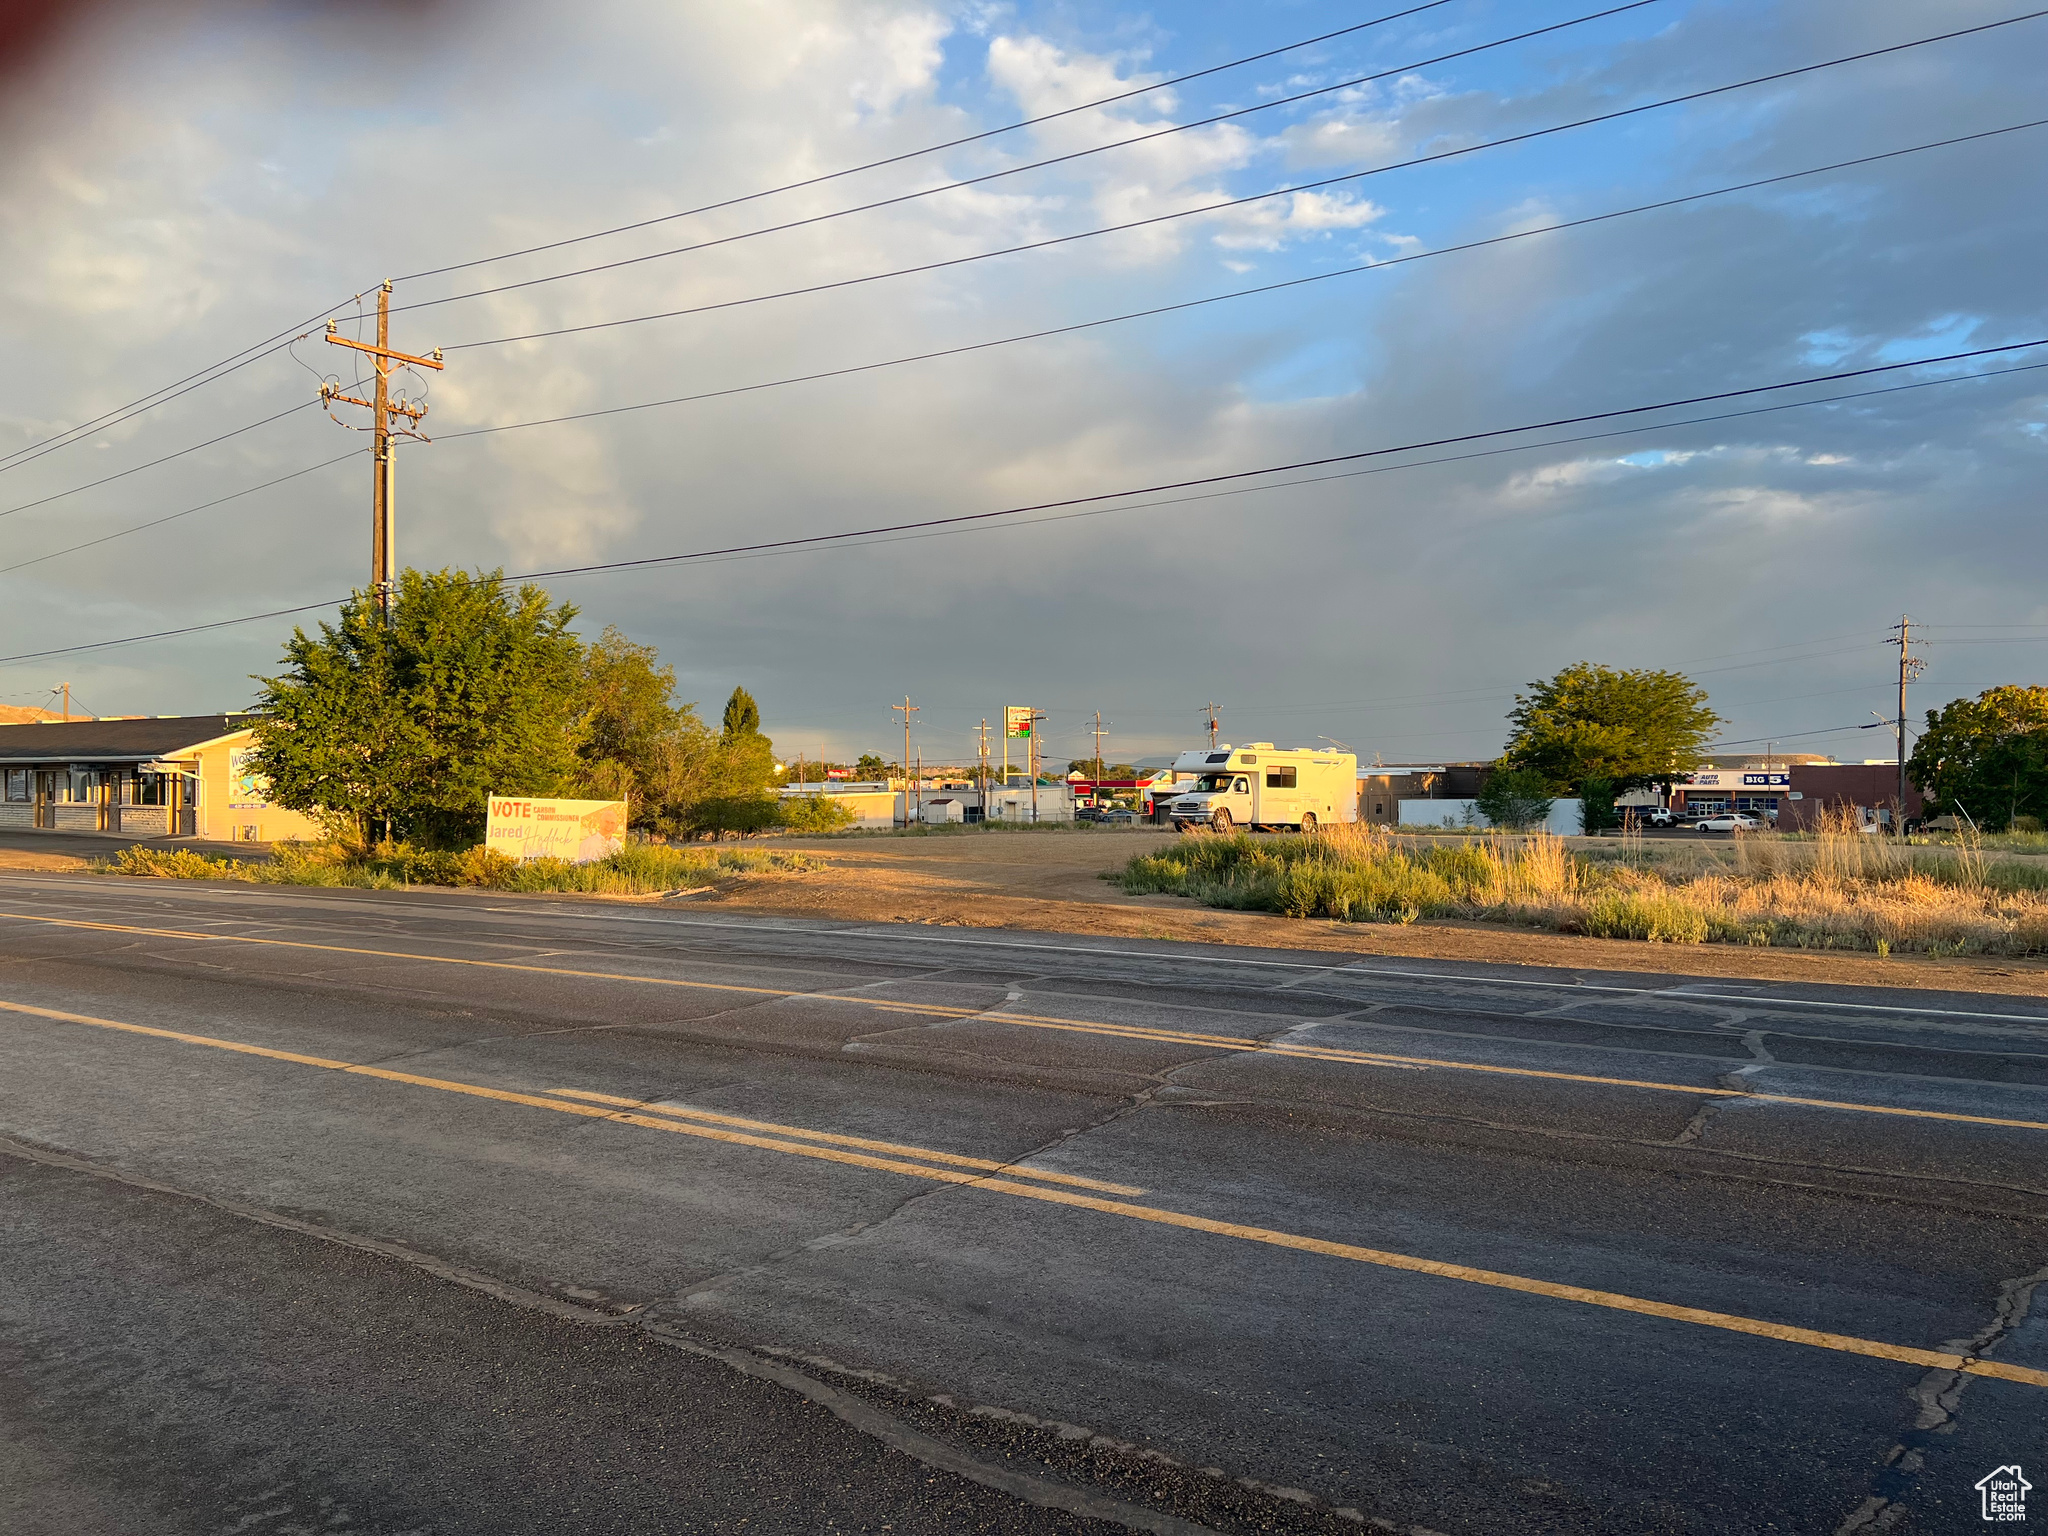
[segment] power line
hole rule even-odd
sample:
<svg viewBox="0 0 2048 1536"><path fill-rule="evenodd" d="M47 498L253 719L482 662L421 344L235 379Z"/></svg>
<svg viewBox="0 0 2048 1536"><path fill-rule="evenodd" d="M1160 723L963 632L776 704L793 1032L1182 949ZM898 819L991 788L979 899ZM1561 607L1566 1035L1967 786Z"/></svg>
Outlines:
<svg viewBox="0 0 2048 1536"><path fill-rule="evenodd" d="M1937 149L2047 126L2048 119L2039 119L1850 159L1533 228L1384 259L1331 272L1318 273L1007 338L919 354L885 362L822 372L776 383L808 382L910 362L930 360L1017 342L1042 339L1109 324L1155 316L1251 296L1265 294L1567 230ZM559 337L716 311L867 283L930 270L920 265L852 279L637 316L452 344L442 349L449 352ZM771 386L757 385L680 399L696 400Z"/></svg>
<svg viewBox="0 0 2048 1536"><path fill-rule="evenodd" d="M0 568L0 576L162 525L287 482L357 457L363 450L352 450L347 453L159 518Z"/></svg>
<svg viewBox="0 0 2048 1536"><path fill-rule="evenodd" d="M117 425L287 347L305 327L317 324L321 317L340 307L336 304L283 331L113 410L0 457L0 473L17 468L47 453L75 444L83 435L104 426Z"/></svg>
<svg viewBox="0 0 2048 1536"><path fill-rule="evenodd" d="M47 496L0 511L0 518L52 503L81 492L98 487L202 450L282 419L320 402L307 400L254 422L147 462Z"/></svg>
<svg viewBox="0 0 2048 1536"><path fill-rule="evenodd" d="M440 442L681 405L844 377L1054 337L1371 272L1572 229L1849 168L2048 126L2046 118L1756 179L1724 187L1382 260L1365 266L1341 269L1001 338L744 385L557 416L440 434ZM1 574L138 532L233 499L224 498L0 569ZM446 352L534 337L511 337L444 348ZM620 325L667 316L647 316L599 324ZM262 489L295 476L286 476L250 490Z"/></svg>
<svg viewBox="0 0 2048 1536"><path fill-rule="evenodd" d="M1658 0L1629 0L1624 4L1559 23L1354 78L1282 98L1043 159L823 213L681 246L468 292L414 302L399 309L433 307L604 272L798 229L984 184L1289 105L1315 97L1410 73L1417 69L1476 54L1662 2ZM1316 182L1294 190L1306 190L1330 183Z"/></svg>
<svg viewBox="0 0 2048 1536"><path fill-rule="evenodd" d="M1038 116L824 174L663 215L542 244L403 275L393 281L411 281L548 251L741 205L792 191L801 190L981 141L1139 97L1439 8L1452 0L1429 0L1423 4L1313 37Z"/></svg>
<svg viewBox="0 0 2048 1536"><path fill-rule="evenodd" d="M2047 362L1827 396L1538 441L1256 486L1050 514L1039 518L1020 518L1000 526L1011 528L1034 526L1129 511L1169 507L1250 494L1307 487L1337 481L1466 462L1539 449L1561 447L1654 431L1731 420L1824 404L1834 404L1964 382L2048 369ZM855 547L946 537L976 531L974 528L939 528L887 537L863 538ZM787 551L773 545L763 552L679 557L711 563L762 558ZM1827 652L1812 656L1779 657L1779 662L1819 659L1847 652Z"/></svg>
<svg viewBox="0 0 2048 1536"><path fill-rule="evenodd" d="M1061 110L825 174L657 217L530 247L404 275L391 281L407 281L443 274L585 242L738 205L900 163L1149 94L1439 8L1452 0L1428 0L1422 4L1295 42ZM284 348L302 330L340 305L326 307L300 323L120 407L0 457L0 473L41 456L37 450L52 451L71 444L77 435L133 417Z"/></svg>
<svg viewBox="0 0 2048 1536"><path fill-rule="evenodd" d="M2046 16L2045 10L1784 70L1500 138L1349 173L1118 224L963 257L951 258L885 274L791 291L812 292L895 276L936 270L1152 226L1327 187L1356 182L1372 176L1461 157L1690 102L1993 30ZM813 223L886 204L876 203L813 218L555 274L393 307L392 313L443 305L600 273Z"/></svg>
<svg viewBox="0 0 2048 1536"><path fill-rule="evenodd" d="M1646 405L1628 407L1261 468L983 512L679 554L631 559L497 577L498 582L520 582L679 563L753 557L772 552L840 545L884 535L927 535L936 530L974 526L1031 512L1109 502L1171 490L1259 478L1301 469L1411 452L1437 446L1509 436L1570 424L1612 419L1708 402L2048 345L2047 339L1900 362ZM142 635L1 657L4 664L201 632L336 606L349 599L338 598ZM1987 373L1958 375L1873 391L1801 401L1673 423L1652 423L1629 431L1650 430L1834 402L1840 400L1968 381L2048 367L2046 362ZM1538 442L1459 457L1560 446L1582 438ZM1386 467L1380 471L1421 467L1440 460ZM1282 489L1309 482L1296 482L1249 489ZM1624 435L1613 431L1589 436Z"/></svg>

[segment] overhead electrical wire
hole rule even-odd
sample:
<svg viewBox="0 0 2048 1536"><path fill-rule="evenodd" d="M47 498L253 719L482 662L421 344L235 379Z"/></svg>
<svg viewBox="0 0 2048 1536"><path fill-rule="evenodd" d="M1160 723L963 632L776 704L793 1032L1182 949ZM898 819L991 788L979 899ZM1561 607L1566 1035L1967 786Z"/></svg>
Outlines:
<svg viewBox="0 0 2048 1536"><path fill-rule="evenodd" d="M393 281L412 281L549 251L721 210L880 169L1140 97L1436 9L1453 0L1429 0L1425 3L1337 30L1037 116L845 168L675 212L562 239L403 275Z"/></svg>
<svg viewBox="0 0 2048 1536"><path fill-rule="evenodd" d="M1029 513L1115 502L1126 504L1113 510L1135 510L1129 499L1174 490L1261 478L1304 469L1413 452L1439 446L1477 441L1724 400L2048 345L2047 339L1912 360L1643 405L1620 408L1241 471L1066 498L1003 509L662 556L644 557L494 577L501 584L693 562L756 557L767 553L843 546L888 535L929 536L942 529L981 526ZM1 665L180 636L335 607L349 599L338 598L116 639L0 657ZM1836 400L1965 382L2046 367L2046 362L1987 373L1961 374L1851 395L1790 402L1695 420L1712 420L1832 403ZM1462 458L1560 446L1583 439L1569 437L1456 456ZM1659 423L1588 436L1607 437L1694 424L1684 421ZM1422 467L1446 459L1354 471L1353 475ZM1283 489L1310 482L1294 481L1242 490ZM1069 510L1061 516L1090 515Z"/></svg>
<svg viewBox="0 0 2048 1536"><path fill-rule="evenodd" d="M0 511L0 518L31 510L164 464L273 423L320 403L317 399L308 399L257 421L231 430L204 441L86 483L30 501Z"/></svg>
<svg viewBox="0 0 2048 1536"><path fill-rule="evenodd" d="M940 269L1158 225L1332 186L1348 184L1389 172L1437 163L1716 96L1973 35L2048 16L2047 9L1884 47L1863 51L1474 144L1352 172L1211 203L1199 207L908 268L878 276L897 276ZM535 278L391 307L391 314L414 311L581 277L732 243L885 205L877 203L808 219ZM851 284L823 284L792 292L809 292Z"/></svg>
<svg viewBox="0 0 2048 1536"><path fill-rule="evenodd" d="M1465 57L1659 3L1664 0L1628 0L1625 4L1489 42L1273 100L1027 163L818 214L659 251L619 259L572 270L392 307L392 313L428 308L595 274L807 227L984 184L1262 112ZM1295 191L1328 184L1317 182Z"/></svg>
<svg viewBox="0 0 2048 1536"><path fill-rule="evenodd" d="M310 327L342 306L335 304L292 327L113 410L0 457L1 474L83 439L80 435L124 422L288 347Z"/></svg>
<svg viewBox="0 0 2048 1536"><path fill-rule="evenodd" d="M1579 218L1389 258L1361 266L1349 267L1026 333L778 379L559 416L442 433L435 440L442 442L724 398L942 359L1267 294L1584 227L1814 176L2048 126L2048 118L2026 122L1873 154ZM1 574L154 527L234 498L221 499L0 569ZM460 344L444 351L499 344L488 341ZM603 322L615 326L636 321Z"/></svg>
<svg viewBox="0 0 2048 1536"><path fill-rule="evenodd" d="M2048 126L2048 119L2039 119L1854 158L1603 213L1366 263L1099 319L847 369L828 371L781 382L804 382L1054 336L1133 319L1146 318L1246 297L1276 292L1576 228L1909 155ZM922 265L825 284L656 313L446 345L443 352L463 351L615 328L787 298L929 270ZM692 400L714 397L700 394L679 399Z"/></svg>
<svg viewBox="0 0 2048 1536"><path fill-rule="evenodd" d="M172 522L197 513L368 454L371 450L365 448L351 450L340 455L203 503L152 520L5 566L0 566L0 574L6 574Z"/></svg>
<svg viewBox="0 0 2048 1536"><path fill-rule="evenodd" d="M499 254L408 274L392 281L410 281L582 243L837 180L1135 98L1439 8L1453 0L1430 1L1360 23L1074 106L877 160L658 217ZM75 442L84 433L123 422L283 349L300 332L340 305L325 308L300 323L111 411L0 456L0 474Z"/></svg>
<svg viewBox="0 0 2048 1536"><path fill-rule="evenodd" d="M1645 104L1611 113L1539 130L1505 139L1446 152L1436 155L1376 168L1371 170L1275 190L1270 192L1214 204L1177 214L1160 216L1156 218L1117 226L1113 226L1055 239L988 253L948 262L944 262L853 280L852 282L875 281L885 277L908 275L913 272L931 270L941 267L956 265L963 261L988 259L994 256L1019 253L1023 251L1039 249L1046 246L1108 233L1120 232L1172 219L1192 216L1201 213L1210 213L1252 202L1261 201L1276 196L1286 195L1355 180L1393 170L1406 168L1442 159L1446 159L1508 144L1522 142L1578 127L1625 117L1666 106L1678 104L1781 79L1789 78L1842 64L1899 52L1937 42L1988 31L2041 17L2048 11L2037 11L2016 16L1915 40L1910 42L1867 51L1768 75L1688 94L1654 103ZM115 418L128 419L123 413L138 414L181 394L189 392L189 388L179 388L185 385L196 388L258 359L246 354L255 353L266 356L288 345L305 326L316 324L318 320L317 314L289 330L280 332L263 342L234 354L218 363L198 371L173 385L139 398L128 405L59 434L0 458L0 473L30 461L32 457L39 457L40 453L33 450L46 449L53 452L56 447L68 446L70 442L78 440L75 434L82 434L98 426L112 422ZM509 288L531 286L535 283L555 281L574 276L587 275L592 272L607 270L611 267L654 258L654 256L633 258L624 263L613 263L533 280L526 283L507 285L492 289L480 290L464 295L457 295L437 300L425 301L419 304L394 307L394 313L407 309L424 307L452 302L460 298L481 296L486 293L503 292ZM1104 99L1123 99L1131 95L1141 95L1149 91L1163 88L1163 84L1136 89L1122 97ZM476 262L460 264L456 267L433 269L437 271L448 271L503 258L479 258ZM820 291L818 289L803 289L767 297L788 297L800 292ZM679 254L683 251L702 247L681 247L674 251L654 254L657 256ZM641 319L664 318L668 316L636 317L634 323ZM820 287L850 286L851 283L824 285ZM1414 10L1396 15L1415 14ZM433 273L420 273L413 276L425 276ZM728 238L749 238L752 236L736 236ZM674 313L686 313L698 311L679 311ZM1086 106L1071 111L1086 110ZM756 231L765 234L773 230ZM1610 12L1602 12L1597 15L1613 14ZM1430 8L1425 6L1416 8L1418 10ZM846 212L861 211L855 208ZM684 215L664 216L665 217L680 217ZM1288 50L1282 49L1272 52L1283 52ZM547 247L535 247L536 251ZM1253 57L1272 56L1268 54ZM1230 66L1217 66L1221 69ZM634 226L621 226L622 229ZM879 164L894 162L875 162ZM1643 4L1651 0L1642 0ZM505 253L510 255L523 253ZM997 132L1007 130L991 130ZM1056 116L1065 114L1051 114ZM1559 25L1577 24L1568 23ZM1332 36L1339 34L1326 34Z"/></svg>

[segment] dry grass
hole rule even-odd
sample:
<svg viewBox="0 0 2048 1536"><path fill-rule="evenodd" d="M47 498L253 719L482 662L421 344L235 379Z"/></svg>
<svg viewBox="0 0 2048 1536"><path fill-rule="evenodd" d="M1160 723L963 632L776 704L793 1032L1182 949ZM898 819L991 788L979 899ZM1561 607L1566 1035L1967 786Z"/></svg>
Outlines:
<svg viewBox="0 0 2048 1536"><path fill-rule="evenodd" d="M2029 860L1993 857L1979 844L1917 848L1834 824L1800 840L1757 833L1707 847L1627 839L1613 847L1575 854L1553 836L1461 838L1426 843L1361 824L1332 827L1310 838L1194 835L1154 856L1133 859L1120 877L1126 891L1183 894L1215 906L1351 921L1411 922L1425 917L1457 917L1656 942L1715 942L1815 949L2011 955L2048 953L2048 868Z"/></svg>
<svg viewBox="0 0 2048 1536"><path fill-rule="evenodd" d="M549 858L521 863L479 847L456 853L419 850L403 844L381 844L372 849L351 851L336 845L281 843L266 862L211 858L190 850L163 850L134 845L92 868L99 873L328 887L391 889L420 885L457 886L536 893L561 892L613 895L646 895L701 888L733 874L814 869L819 861L800 852L684 848L632 844L608 858L583 865Z"/></svg>

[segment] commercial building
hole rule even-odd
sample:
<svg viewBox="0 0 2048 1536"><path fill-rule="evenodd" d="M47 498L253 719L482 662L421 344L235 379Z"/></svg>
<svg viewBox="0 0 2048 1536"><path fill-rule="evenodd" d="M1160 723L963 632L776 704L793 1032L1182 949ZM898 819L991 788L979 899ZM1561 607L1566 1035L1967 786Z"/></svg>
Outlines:
<svg viewBox="0 0 2048 1536"><path fill-rule="evenodd" d="M269 804L263 781L248 769L254 722L244 714L193 717L153 717L0 725L0 828L195 837L254 843L318 837L321 829L310 817Z"/></svg>
<svg viewBox="0 0 2048 1536"><path fill-rule="evenodd" d="M894 791L888 781L871 782L832 780L827 782L785 786L780 792L782 799L824 796L845 807L854 817L853 826L864 829L887 828L898 825L901 819L900 804L902 796Z"/></svg>
<svg viewBox="0 0 2048 1536"><path fill-rule="evenodd" d="M1828 808L1849 812L1861 824L1891 826L1898 803L1898 773L1895 761L1857 764L1816 763L1791 766L1785 799L1776 825L1779 831L1812 830ZM1904 810L1908 823L1924 816L1925 797L1909 780Z"/></svg>
<svg viewBox="0 0 2048 1536"><path fill-rule="evenodd" d="M1409 764L1374 764L1358 768L1358 821L1390 826L1402 823L1441 825L1443 811L1426 806L1413 815L1404 815L1401 806L1410 801L1468 801L1476 796L1493 767L1491 763Z"/></svg>

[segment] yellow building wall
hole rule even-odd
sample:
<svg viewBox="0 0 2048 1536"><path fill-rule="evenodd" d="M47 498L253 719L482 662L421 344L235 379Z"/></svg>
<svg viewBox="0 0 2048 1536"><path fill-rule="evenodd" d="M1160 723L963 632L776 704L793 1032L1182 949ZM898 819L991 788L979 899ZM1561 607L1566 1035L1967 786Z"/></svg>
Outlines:
<svg viewBox="0 0 2048 1536"><path fill-rule="evenodd" d="M306 814L263 803L251 808L245 803L238 805L231 781L230 767L233 753L253 744L253 731L243 731L202 744L189 755L197 760L200 789L196 820L198 836L212 840L268 843L289 840L318 840L323 834L319 824Z"/></svg>

